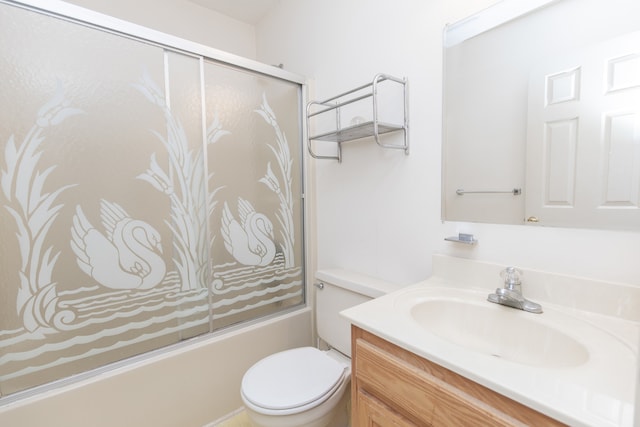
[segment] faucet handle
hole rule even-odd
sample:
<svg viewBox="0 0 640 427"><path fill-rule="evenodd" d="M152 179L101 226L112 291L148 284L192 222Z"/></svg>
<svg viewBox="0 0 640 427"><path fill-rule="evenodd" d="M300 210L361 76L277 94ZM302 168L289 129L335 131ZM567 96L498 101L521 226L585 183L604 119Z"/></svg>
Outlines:
<svg viewBox="0 0 640 427"><path fill-rule="evenodd" d="M500 276L504 281L505 287L509 289L513 289L521 285L521 280L519 276L523 274L522 270L516 268L512 266L510 266L500 272Z"/></svg>

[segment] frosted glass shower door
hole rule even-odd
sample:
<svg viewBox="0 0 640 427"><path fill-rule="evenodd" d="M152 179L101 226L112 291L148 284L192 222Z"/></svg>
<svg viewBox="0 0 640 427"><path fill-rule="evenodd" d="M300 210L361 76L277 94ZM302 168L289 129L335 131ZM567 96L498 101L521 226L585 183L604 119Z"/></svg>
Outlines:
<svg viewBox="0 0 640 427"><path fill-rule="evenodd" d="M214 329L272 313L304 302L303 240L301 159L300 90L298 85L213 62L206 62L204 68L206 107L208 130L208 155L207 162L210 175L209 190L213 209L209 225L212 241L213 280L211 284L213 320Z"/></svg>
<svg viewBox="0 0 640 427"><path fill-rule="evenodd" d="M200 59L167 51L163 48L19 8L0 5L0 26L3 40L0 67L1 146L0 247L0 393L6 395L192 337L210 331L207 279L206 215L204 179ZM192 242L190 237L201 235L201 242Z"/></svg>
<svg viewBox="0 0 640 427"><path fill-rule="evenodd" d="M201 53L207 49L188 50L104 28L101 22L93 26L0 1L0 397L58 380L235 324L285 310L304 303L304 238L303 234L301 84L218 61Z"/></svg>
<svg viewBox="0 0 640 427"><path fill-rule="evenodd" d="M302 176L300 84L220 63L198 54L0 2L0 312L0 397L77 374L246 320L273 313L304 302Z"/></svg>

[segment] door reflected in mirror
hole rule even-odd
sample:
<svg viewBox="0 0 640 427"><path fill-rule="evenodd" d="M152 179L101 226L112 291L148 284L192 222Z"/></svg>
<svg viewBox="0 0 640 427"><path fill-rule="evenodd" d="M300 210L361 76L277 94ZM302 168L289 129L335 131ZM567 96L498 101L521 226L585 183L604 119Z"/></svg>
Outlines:
<svg viewBox="0 0 640 427"><path fill-rule="evenodd" d="M501 2L477 15L450 26L445 30L444 69L443 220L571 227L640 230L640 19L640 3L636 0L586 0L532 1L511 0ZM521 13L505 17L505 13L514 9L516 4Z"/></svg>

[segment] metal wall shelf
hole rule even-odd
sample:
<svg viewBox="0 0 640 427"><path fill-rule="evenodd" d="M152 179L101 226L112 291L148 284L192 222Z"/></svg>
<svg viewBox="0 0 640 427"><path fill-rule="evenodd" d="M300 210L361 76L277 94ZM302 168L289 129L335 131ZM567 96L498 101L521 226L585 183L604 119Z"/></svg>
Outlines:
<svg viewBox="0 0 640 427"><path fill-rule="evenodd" d="M384 148L404 150L405 154L409 154L408 115L408 84L407 80L383 74L377 74L372 82L322 101L312 101L307 104L307 129L311 129L311 118L330 113L335 113L335 125L332 130L309 136L307 142L309 154L316 159L332 159L342 161L342 143L363 138L373 137L378 145ZM379 85L386 81L392 84L401 85L403 117L402 123L396 124L379 122ZM372 114L372 120L344 127L341 126L341 109L348 105L365 100L371 102ZM319 155L314 150L312 140L336 142L336 155ZM382 143L380 136L396 132L403 132L403 144Z"/></svg>

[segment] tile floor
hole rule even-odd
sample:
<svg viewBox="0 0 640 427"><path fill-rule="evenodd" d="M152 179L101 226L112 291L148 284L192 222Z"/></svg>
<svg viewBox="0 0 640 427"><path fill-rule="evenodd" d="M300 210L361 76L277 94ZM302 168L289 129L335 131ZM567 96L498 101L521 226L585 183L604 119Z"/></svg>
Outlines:
<svg viewBox="0 0 640 427"><path fill-rule="evenodd" d="M254 427L245 411L242 411L230 418L214 425L204 426L207 427ZM349 415L351 407L351 403L348 393L343 400L344 407L344 411L334 418L328 427L349 427L351 423L350 422Z"/></svg>
<svg viewBox="0 0 640 427"><path fill-rule="evenodd" d="M236 415L222 422L215 425L214 427L252 427L252 425L246 413L247 412L242 411Z"/></svg>

